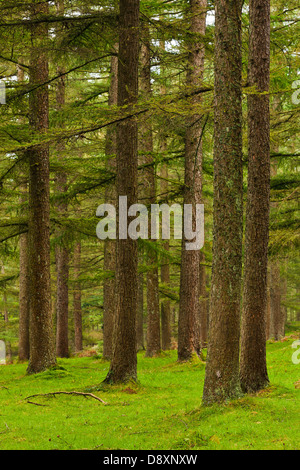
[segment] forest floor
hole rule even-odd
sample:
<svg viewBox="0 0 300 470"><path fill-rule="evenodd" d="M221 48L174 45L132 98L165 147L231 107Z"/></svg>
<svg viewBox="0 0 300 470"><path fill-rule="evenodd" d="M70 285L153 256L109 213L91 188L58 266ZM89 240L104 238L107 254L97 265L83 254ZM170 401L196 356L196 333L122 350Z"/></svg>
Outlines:
<svg viewBox="0 0 300 470"><path fill-rule="evenodd" d="M0 366L0 450L77 450L81 449L98 450L263 450L300 450L300 362L300 349L293 349L292 345L300 336L300 324L289 329L285 338L279 342L268 341L267 354L270 385L266 390L254 395L247 395L238 400L205 408L201 406L201 401L205 369L205 363L197 359L187 363L178 363L176 351L167 352L156 358L145 358L142 352L138 354L138 371L139 383L120 386L109 386L101 383L107 374L109 363L97 356L77 357L58 361L57 369L31 376L26 375L26 364L14 364ZM72 394L44 395L58 391L90 393L104 400L106 405L90 396ZM38 394L42 395L26 398Z"/></svg>

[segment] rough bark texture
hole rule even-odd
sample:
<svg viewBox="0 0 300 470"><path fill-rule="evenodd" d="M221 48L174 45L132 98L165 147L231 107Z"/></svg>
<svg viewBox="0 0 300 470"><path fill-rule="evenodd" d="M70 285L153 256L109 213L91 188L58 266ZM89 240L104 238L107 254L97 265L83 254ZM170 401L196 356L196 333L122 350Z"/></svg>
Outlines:
<svg viewBox="0 0 300 470"><path fill-rule="evenodd" d="M148 250L145 254L147 266L152 268L147 271L147 329L146 356L150 357L158 354L161 349L160 326L159 292L158 269L158 261L155 249ZM155 169L153 162L153 144L151 119L142 122L140 126L139 152L142 157L143 164L148 165L143 172L143 189L144 203L149 205L156 203L156 192ZM144 25L142 29L141 62L140 87L139 86L141 97L148 101L152 96L150 67L150 36L148 26ZM149 234L150 232L150 219L149 221ZM153 239L152 243L157 243Z"/></svg>
<svg viewBox="0 0 300 470"><path fill-rule="evenodd" d="M242 248L242 127L241 88L241 2L230 0L215 0L215 100L214 199L213 256L208 351L203 398L204 405L216 402L220 402L240 395L239 366L240 316L241 288Z"/></svg>
<svg viewBox="0 0 300 470"><path fill-rule="evenodd" d="M28 373L37 373L47 369L56 364L51 309L50 268L50 228L49 205L49 149L47 144L41 144L31 148L29 155L29 259L30 281L30 358L28 368ZM48 67L47 52L45 48L48 31L46 23L31 25L31 38L32 46L30 68L30 84L33 89L30 93L29 104L29 114L30 126L33 132L41 136L48 130L48 86L42 86L48 79ZM31 18L35 19L44 14L48 14L48 4L34 1L31 7Z"/></svg>
<svg viewBox="0 0 300 470"><path fill-rule="evenodd" d="M281 304L282 300L282 279L280 273L280 260L274 257L269 260L270 282L270 322L269 337L278 341L285 335L285 326L286 316ZM271 166L271 177L276 177L278 167L278 163L276 159L273 159ZM278 112L280 108L280 102L278 98L275 98L273 104L274 111ZM271 210L276 210L278 203L276 202L271 202ZM271 150L278 153L279 149L276 143Z"/></svg>
<svg viewBox="0 0 300 470"><path fill-rule="evenodd" d="M117 267L116 278L117 316L115 334L114 352L106 382L112 383L124 382L137 379L136 328L137 299L138 283L137 268L138 264L137 241L129 238L124 240L119 237L117 241ZM131 107L137 102L138 90L139 27L139 0L120 0L119 29L118 93L118 105ZM117 196L127 196L128 208L137 202L137 148L138 134L136 118L131 118L119 124L117 131ZM128 216L128 224L132 220Z"/></svg>
<svg viewBox="0 0 300 470"><path fill-rule="evenodd" d="M19 289L19 336L18 355L20 361L27 361L29 358L30 346L29 341L29 337L30 301L29 286L30 288L29 280L28 257L28 237L27 233L20 235L20 266Z"/></svg>
<svg viewBox="0 0 300 470"><path fill-rule="evenodd" d="M56 258L57 280L56 303L56 355L59 357L69 357L68 327L68 317L69 303L68 299L69 291L68 285L69 275L69 249L65 246L58 246L56 249Z"/></svg>
<svg viewBox="0 0 300 470"><path fill-rule="evenodd" d="M143 350L145 349L144 338L144 275L142 272L138 274L138 296L137 319L136 324L137 332L137 350Z"/></svg>
<svg viewBox="0 0 300 470"><path fill-rule="evenodd" d="M9 334L9 315L7 307L7 293L6 286L4 287L3 296L3 314L4 326L5 324L4 330L6 334ZM5 347L6 351L6 358L8 363L12 363L12 354L11 343L10 341L6 341ZM3 264L1 267L1 274L4 275L5 273L5 269Z"/></svg>
<svg viewBox="0 0 300 470"><path fill-rule="evenodd" d="M161 344L162 350L167 350L171 349L172 340L171 321L171 306L170 301L166 299L162 299L161 304ZM165 200L168 194L168 165L163 162L161 170L161 183L160 187L161 193L161 197ZM161 283L166 286L169 286L170 282L170 265L167 256L163 261L161 268ZM160 151L163 156L167 150L167 137L165 134L164 130L161 130L160 143ZM160 94L165 97L166 94L166 87L163 82L160 87ZM168 252L170 248L169 241L165 241L163 247L166 252ZM165 52L165 41L163 38L160 42L160 49ZM164 67L162 67L161 73L164 77Z"/></svg>
<svg viewBox="0 0 300 470"><path fill-rule="evenodd" d="M192 357L193 351L200 352L199 335L197 331L199 327L199 287L200 265L200 250L186 251L185 246L186 240L183 235L182 243L179 314L178 331L178 361L186 361ZM201 204L202 196L202 147L201 143L202 133L202 120L197 108L201 102L200 96L191 98L191 107L193 112L189 119L185 137L185 169L184 204L193 204L193 217L195 222L196 204ZM199 81L203 79L205 47L201 40L205 34L206 10L206 0L190 0L190 30L193 35L199 35L199 39L194 38L189 44L189 56L187 76L187 87L191 92L199 86Z"/></svg>
<svg viewBox="0 0 300 470"><path fill-rule="evenodd" d="M283 338L285 335L285 330L287 319L287 305L286 307L285 303L287 300L287 258L286 258L283 263L284 272L281 276L281 333Z"/></svg>
<svg viewBox="0 0 300 470"><path fill-rule="evenodd" d="M60 242L55 246L56 258L57 284L56 299L56 355L59 357L69 357L68 327L68 320L69 300L68 302L69 288L68 284L69 278L69 250L65 230L63 227L56 231L56 236ZM65 71L63 67L58 67L57 72L60 77L57 81L56 96L56 104L57 110L63 110L65 103L65 76L63 75ZM56 190L58 195L62 195L68 190L67 173L61 170L56 176ZM62 220L67 217L68 207L65 201L61 200L56 204L57 216ZM59 143L57 147L58 156L58 160L62 163L64 157L63 153L65 149L64 143ZM63 14L64 10L63 3L59 0L57 8L58 13Z"/></svg>
<svg viewBox="0 0 300 470"><path fill-rule="evenodd" d="M244 392L255 392L263 388L269 383L267 371L266 356L266 319L267 297L267 273L270 197L270 122L269 99L270 53L270 5L268 0L250 0L249 4L250 20L249 77L249 85L255 88L255 93L248 96L248 184L246 218L244 283L240 370L241 385Z"/></svg>
<svg viewBox="0 0 300 470"><path fill-rule="evenodd" d="M107 359L111 359L113 354L113 334L114 330L116 309L115 294L116 283L115 282L116 260L116 244L114 240L106 240L104 251L104 270L110 273L110 277L104 280L104 287L103 336L103 357ZM116 128L113 126L108 129L106 137L106 156L108 156L106 167L109 171L116 172ZM118 86L117 76L118 72L118 58L114 55L111 60L111 81L109 93L109 105L113 106L117 105ZM116 205L117 201L116 187L114 183L106 189L105 197L106 203Z"/></svg>
<svg viewBox="0 0 300 470"><path fill-rule="evenodd" d="M206 275L205 260L205 256L203 252L201 252L200 259L199 285L199 300L200 298L199 307L199 332L198 330L200 348L207 348L208 326L208 297L206 289Z"/></svg>
<svg viewBox="0 0 300 470"><path fill-rule="evenodd" d="M281 304L281 282L282 280L280 274L280 265L278 260L273 260L270 264L270 305L271 309L270 328L270 337L278 341L284 336L285 323L285 319L282 313Z"/></svg>
<svg viewBox="0 0 300 470"><path fill-rule="evenodd" d="M20 361L28 361L30 352L29 336L30 302L29 286L30 288L29 280L28 257L28 233L20 234L20 251L19 260L20 264L19 285L19 334L18 355ZM25 177L23 183L22 181L21 189L20 204L23 211L23 206L28 200L28 177ZM24 71L19 65L17 68L17 76L20 83L24 82Z"/></svg>
<svg viewBox="0 0 300 470"><path fill-rule="evenodd" d="M267 297L266 316L266 339L267 341L270 337L271 317L271 306L270 287L270 270L268 267L267 276Z"/></svg>
<svg viewBox="0 0 300 470"><path fill-rule="evenodd" d="M74 269L73 273L74 277L73 305L74 328L75 336L75 352L79 352L83 349L82 326L82 317L81 294L81 285L79 279L81 268L81 242L79 241L75 244L73 256Z"/></svg>
<svg viewBox="0 0 300 470"><path fill-rule="evenodd" d="M172 342L171 319L171 305L169 300L163 299L161 303L161 334L162 350L170 350ZM167 259L165 259L161 268L161 283L167 286L170 284L170 268L169 263ZM169 244L167 241L164 245L164 249L169 252ZM164 174L162 170L162 175Z"/></svg>

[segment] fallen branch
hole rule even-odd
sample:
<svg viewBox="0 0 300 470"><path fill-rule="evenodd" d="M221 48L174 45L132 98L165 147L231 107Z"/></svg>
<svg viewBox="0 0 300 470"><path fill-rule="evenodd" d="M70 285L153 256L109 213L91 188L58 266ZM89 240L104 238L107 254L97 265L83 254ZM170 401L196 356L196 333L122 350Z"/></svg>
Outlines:
<svg viewBox="0 0 300 470"><path fill-rule="evenodd" d="M107 405L107 403L97 396L90 393L81 392L73 391L68 392L66 391L59 391L55 392L51 392L44 394L37 394L26 397L25 399L28 400L31 398L37 397L40 396L53 396L62 394L69 395L75 395L80 396L89 397L101 402L102 404Z"/></svg>
<svg viewBox="0 0 300 470"><path fill-rule="evenodd" d="M44 407L48 405L45 405L37 403L31 401L27 401L28 404L37 405L35 406L40 406Z"/></svg>

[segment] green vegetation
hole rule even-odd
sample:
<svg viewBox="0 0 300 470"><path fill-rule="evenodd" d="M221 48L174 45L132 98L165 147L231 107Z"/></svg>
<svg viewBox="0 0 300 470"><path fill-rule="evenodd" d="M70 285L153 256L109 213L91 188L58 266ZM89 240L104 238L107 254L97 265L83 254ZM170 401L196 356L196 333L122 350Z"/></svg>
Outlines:
<svg viewBox="0 0 300 470"><path fill-rule="evenodd" d="M139 383L119 386L107 386L101 383L108 371L109 363L97 355L58 360L58 367L53 370L30 376L26 374L26 364L15 363L0 367L0 450L48 450L52 449L69 450L81 449L96 450L120 449L129 450L167 450L222 450L272 450L295 450L300 448L299 408L300 398L300 364L293 364L292 355L295 351L292 347L293 342L299 338L300 327L299 323L289 327L286 338L279 342L268 341L267 352L268 369L271 384L269 388L255 395L247 395L235 401L203 408L201 402L205 364L197 358L188 363L177 363L176 351L169 351L156 358L145 358L143 351L138 354ZM90 393L103 399L107 406L91 397L65 395L28 397L32 395L52 393L58 391L76 391Z"/></svg>

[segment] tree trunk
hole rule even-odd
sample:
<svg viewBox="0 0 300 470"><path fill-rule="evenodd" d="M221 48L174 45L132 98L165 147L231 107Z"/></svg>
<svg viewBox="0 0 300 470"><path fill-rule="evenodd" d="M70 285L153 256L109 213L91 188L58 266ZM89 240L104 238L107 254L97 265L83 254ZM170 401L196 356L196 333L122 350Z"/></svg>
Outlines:
<svg viewBox="0 0 300 470"><path fill-rule="evenodd" d="M230 0L215 0L215 110L214 163L214 211L212 276L208 350L203 399L205 405L215 402L220 402L240 395L239 364L240 314L241 292L242 244L243 225L242 220L243 202L242 181L243 177L242 166L242 117L241 94L241 2Z"/></svg>
<svg viewBox="0 0 300 470"><path fill-rule="evenodd" d="M115 334L114 351L109 371L105 381L111 383L124 382L137 379L136 327L138 279L137 272L138 262L137 241L130 238L122 239L119 235L117 239L116 286L116 301L117 314ZM139 31L139 0L120 0L119 29L118 93L118 106L127 106L129 112L137 102L138 90ZM136 118L131 118L118 124L117 133L117 196L127 196L128 208L137 202L137 192L138 132ZM125 215L120 213L120 204L118 204L118 215ZM132 217L128 217L127 226L130 221Z"/></svg>
<svg viewBox="0 0 300 470"><path fill-rule="evenodd" d="M283 338L285 335L285 330L287 319L287 308L285 304L287 300L287 258L285 258L283 263L284 267L284 271L283 276L281 273L281 332Z"/></svg>
<svg viewBox="0 0 300 470"><path fill-rule="evenodd" d="M285 319L283 319L281 304L282 294L281 284L280 267L280 261L274 257L269 260L270 280L270 337L278 341L284 336L285 328ZM276 177L277 173L278 163L277 159L272 159L271 170L271 177ZM273 107L275 112L278 112L280 109L280 101L276 95L273 102ZM271 209L276 210L278 203L272 201L271 205ZM275 144L272 150L276 153L279 151L278 147L279 146Z"/></svg>
<svg viewBox="0 0 300 470"><path fill-rule="evenodd" d="M144 275L142 272L138 274L138 298L137 319L136 323L137 333L137 350L143 350L145 349L144 340Z"/></svg>
<svg viewBox="0 0 300 470"><path fill-rule="evenodd" d="M106 359L112 359L113 353L113 337L116 312L116 307L115 290L116 284L115 280L116 264L116 244L114 240L106 240L104 251L104 270L110 273L110 277L104 280L104 301L103 324L103 357ZM116 172L116 128L113 126L108 129L106 137L106 156L108 156L106 167L109 171ZM118 84L117 78L118 70L118 58L114 55L111 60L111 81L109 93L109 105L113 106L117 105ZM114 182L106 190L105 197L106 203L116 205L117 202L116 187Z"/></svg>
<svg viewBox="0 0 300 470"><path fill-rule="evenodd" d="M145 254L147 265L149 268L147 272L147 331L146 356L151 357L157 355L161 349L160 326L159 293L158 268L158 261L155 249L150 248ZM140 127L139 151L143 158L143 164L148 165L143 172L143 195L147 204L155 204L156 200L156 193L155 170L153 163L153 144L151 118L142 123ZM142 30L141 61L140 92L143 99L150 100L152 93L151 89L150 58L150 38L149 27L144 25ZM151 240L154 245L156 240ZM150 232L150 220L149 222L149 234Z"/></svg>
<svg viewBox="0 0 300 470"><path fill-rule="evenodd" d="M199 287L200 265L200 250L187 251L185 247L186 239L183 234L182 241L179 313L178 332L178 361L185 361L191 359L194 350L200 354L199 335L197 331L199 327ZM202 131L203 125L201 117L196 112L200 97L196 96L191 99L191 108L195 110L188 120L185 138L185 182L183 199L184 204L191 204L193 208L193 218L195 222L196 210L196 205L201 203L202 197ZM189 44L189 56L187 76L187 87L190 92L199 87L199 82L203 79L205 47L202 40L205 35L206 13L206 0L190 0L190 30L193 35L193 39ZM202 37L198 40L194 39L196 34Z"/></svg>
<svg viewBox="0 0 300 470"><path fill-rule="evenodd" d="M48 144L42 143L31 148L29 152L29 257L30 283L30 358L27 373L37 373L56 365L51 308L50 259L50 228L49 185L49 149ZM48 85L42 85L48 81L48 62L46 48L46 41L48 34L48 28L46 23L34 23L31 28L31 42L32 46L30 68L30 82L29 115L30 126L32 131L41 137L48 131ZM38 19L40 15L48 15L48 4L32 1L31 16L33 20Z"/></svg>
<svg viewBox="0 0 300 470"><path fill-rule="evenodd" d="M206 290L206 269L204 264L205 260L205 256L203 252L201 252L200 261L200 265L199 288L199 296L200 300L199 307L200 310L199 315L199 339L198 343L199 343L201 349L207 347L208 325L208 307L207 309L208 298Z"/></svg>
<svg viewBox="0 0 300 470"><path fill-rule="evenodd" d="M29 307L30 303L29 287L30 287L29 281L28 258L28 236L26 232L20 236L20 266L19 289L19 338L18 355L20 361L27 361L29 358L30 345L29 342L29 325L30 311Z"/></svg>
<svg viewBox="0 0 300 470"><path fill-rule="evenodd" d="M56 246L56 251L57 284L56 307L56 314L57 318L56 325L56 355L59 357L69 357L68 328L68 312L69 306L68 296L69 290L68 286L69 274L69 249L65 246Z"/></svg>
<svg viewBox="0 0 300 470"><path fill-rule="evenodd" d="M268 269L267 274L267 297L266 316L266 340L270 339L270 335L271 319L271 306L270 287L270 269Z"/></svg>
<svg viewBox="0 0 300 470"><path fill-rule="evenodd" d="M69 249L65 230L63 226L55 233L59 241L55 248L56 260L57 280L56 313L57 317L56 324L56 355L59 357L69 357L68 328L68 317L69 303L68 299L69 289L68 285L69 277ZM63 67L58 67L57 71L60 76L57 82L56 99L57 110L62 111L65 104L65 79ZM60 171L56 176L56 190L58 195L62 195L68 190L67 181L67 175L64 171ZM57 215L62 220L67 217L68 208L67 203L62 200L57 202ZM58 161L62 163L64 157L63 153L65 149L64 143L59 143L57 147L58 157ZM62 1L60 0L57 9L58 13L63 14L64 10Z"/></svg>
<svg viewBox="0 0 300 470"><path fill-rule="evenodd" d="M9 320L7 306L7 297L6 286L5 289L3 293L3 303L4 309L3 314L5 326L6 333L9 333ZM6 342L6 354L7 362L10 363L12 362L12 352L11 343L8 339ZM4 272L4 271L5 270L1 271Z"/></svg>
<svg viewBox="0 0 300 470"><path fill-rule="evenodd" d="M30 302L29 286L30 288L29 280L28 257L28 233L24 233L20 235L20 252L19 259L20 263L19 286L19 334L18 355L20 361L27 361L29 358L30 347L29 340L29 324L30 312L29 308ZM26 177L22 183L21 188L21 195L20 199L21 207L23 210L23 205L28 201L28 177ZM18 65L17 72L17 76L20 83L24 82L24 70Z"/></svg>
<svg viewBox="0 0 300 470"><path fill-rule="evenodd" d="M240 374L242 390L249 393L261 390L269 383L266 360L266 324L267 290L268 243L269 231L270 189L270 122L269 99L270 53L270 7L269 0L250 0L249 6L250 20L249 85L256 88L253 94L248 95L248 185L246 217L244 287L241 344Z"/></svg>
<svg viewBox="0 0 300 470"><path fill-rule="evenodd" d="M171 305L169 300L163 299L161 303L161 330L162 350L166 351L171 349L172 338L171 323ZM170 285L170 268L168 259L164 259L161 268L161 280L162 284L166 285ZM169 252L169 242L167 241L164 245L164 249ZM162 170L162 176L164 173Z"/></svg>
<svg viewBox="0 0 300 470"><path fill-rule="evenodd" d="M81 242L77 241L75 244L73 257L74 269L73 273L74 277L73 305L74 328L75 332L75 352L80 352L83 348L82 325L82 317L81 294L81 285L79 279L81 268Z"/></svg>
<svg viewBox="0 0 300 470"><path fill-rule="evenodd" d="M171 320L171 305L169 300L163 299L161 302L161 344L162 350L170 350L172 341ZM163 162L161 170L161 183L160 187L162 198L167 198L168 192L168 165ZM170 282L170 267L168 258L166 256L161 267L161 283L164 285L169 286ZM163 129L160 136L160 151L162 155L165 155L167 148L167 138ZM166 88L165 84L161 84L160 91L161 96L166 96ZM166 252L169 252L170 248L169 241L165 241L163 247ZM165 52L165 41L163 38L160 42L160 49ZM164 76L164 68L162 65L161 70L162 76Z"/></svg>
<svg viewBox="0 0 300 470"><path fill-rule="evenodd" d="M280 271L279 260L272 260L270 267L270 284L271 316L270 333L270 337L278 341L283 337L283 333L281 327L282 322L281 317L281 292Z"/></svg>

